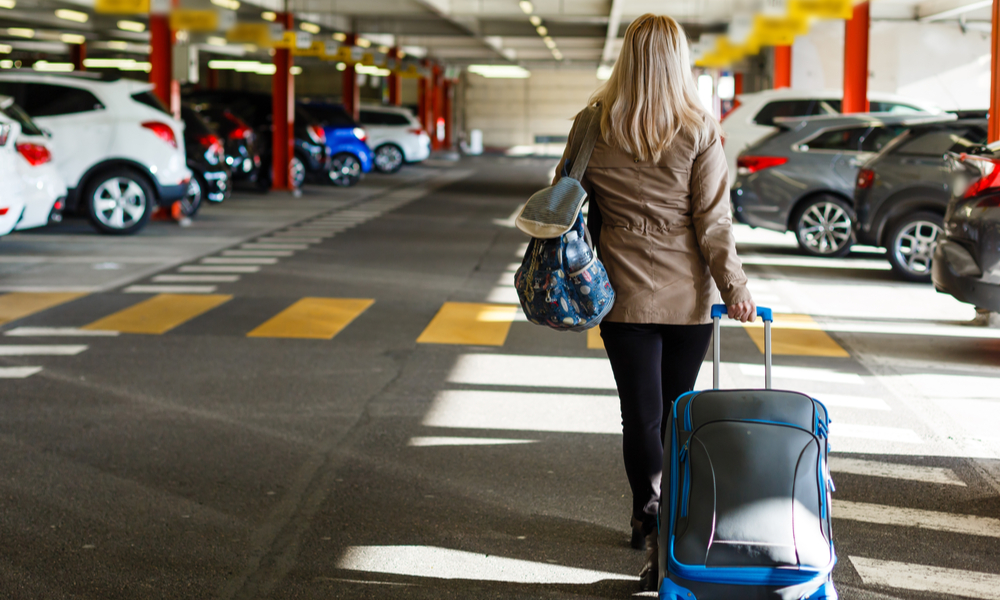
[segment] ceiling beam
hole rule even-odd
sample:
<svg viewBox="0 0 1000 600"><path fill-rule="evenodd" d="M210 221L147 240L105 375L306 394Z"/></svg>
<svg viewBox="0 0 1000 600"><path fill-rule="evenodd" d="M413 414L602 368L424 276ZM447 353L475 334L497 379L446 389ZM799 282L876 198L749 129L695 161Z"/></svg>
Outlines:
<svg viewBox="0 0 1000 600"><path fill-rule="evenodd" d="M919 21L924 22L929 22L941 20L954 19L969 12L990 7L994 1L990 0L930 0L916 6L916 16Z"/></svg>
<svg viewBox="0 0 1000 600"><path fill-rule="evenodd" d="M609 16L604 48L602 53L601 62L604 64L613 63L616 57L615 50L615 42L618 37L625 0L613 0Z"/></svg>
<svg viewBox="0 0 1000 600"><path fill-rule="evenodd" d="M512 60L509 52L504 52L502 48L502 42L494 38L487 38L481 34L478 21L477 19L465 17L455 17L450 12L450 0L413 0L418 4L442 18L452 23L461 29L465 30L471 37L479 41L485 46L491 49L501 58L508 60Z"/></svg>

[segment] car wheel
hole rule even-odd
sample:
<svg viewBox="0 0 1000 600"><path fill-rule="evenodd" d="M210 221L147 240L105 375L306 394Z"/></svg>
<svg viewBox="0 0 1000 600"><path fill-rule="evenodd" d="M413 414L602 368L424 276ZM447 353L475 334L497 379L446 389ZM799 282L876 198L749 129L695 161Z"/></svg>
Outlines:
<svg viewBox="0 0 1000 600"><path fill-rule="evenodd" d="M374 165L379 172L390 174L398 172L404 164L404 156L402 151L398 146L391 144L387 144L377 148L374 154Z"/></svg>
<svg viewBox="0 0 1000 600"><path fill-rule="evenodd" d="M127 169L115 169L98 176L88 185L86 194L89 217L95 228L102 233L123 235L136 233L146 225L150 217L154 195L150 186L142 177Z"/></svg>
<svg viewBox="0 0 1000 600"><path fill-rule="evenodd" d="M792 226L799 245L805 253L813 256L830 257L840 257L848 254L853 243L853 216L850 207L842 200L833 196L824 196L811 199L797 210L792 221Z"/></svg>
<svg viewBox="0 0 1000 600"><path fill-rule="evenodd" d="M362 168L359 159L352 154L342 153L334 156L331 162L330 179L333 184L342 187L350 187L358 183L361 178Z"/></svg>
<svg viewBox="0 0 1000 600"><path fill-rule="evenodd" d="M943 232L943 216L930 212L923 211L907 215L896 221L887 234L887 257L894 271L903 279L916 282L930 282L932 258L938 242Z"/></svg>
<svg viewBox="0 0 1000 600"><path fill-rule="evenodd" d="M205 191L207 187L203 179L199 174L195 173L191 179L186 196L181 199L181 208L183 216L193 217L199 210L205 198Z"/></svg>
<svg viewBox="0 0 1000 600"><path fill-rule="evenodd" d="M298 157L293 156L289 163L289 184L295 189L300 189L305 181L306 171L304 164Z"/></svg>

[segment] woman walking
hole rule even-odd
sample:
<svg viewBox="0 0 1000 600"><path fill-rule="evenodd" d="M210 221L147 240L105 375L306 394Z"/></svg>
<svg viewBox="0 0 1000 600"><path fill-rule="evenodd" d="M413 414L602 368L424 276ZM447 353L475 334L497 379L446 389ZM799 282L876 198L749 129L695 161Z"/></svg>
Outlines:
<svg viewBox="0 0 1000 600"><path fill-rule="evenodd" d="M602 129L582 182L591 202L591 229L617 297L613 308L601 325L601 333L615 377L621 404L625 469L633 497L632 520L634 546L640 547L644 537L648 556L640 574L645 589L655 589L658 568L656 519L659 507L665 419L676 397L692 389L711 339L710 307L721 294L731 318L753 322L756 311L732 236L727 167L717 121L702 106L694 87L685 32L671 17L648 14L637 19L628 27L621 52L609 81L591 97L591 111L598 110ZM579 115L570 135L575 136L581 120ZM597 214L602 222L597 232L594 227Z"/></svg>

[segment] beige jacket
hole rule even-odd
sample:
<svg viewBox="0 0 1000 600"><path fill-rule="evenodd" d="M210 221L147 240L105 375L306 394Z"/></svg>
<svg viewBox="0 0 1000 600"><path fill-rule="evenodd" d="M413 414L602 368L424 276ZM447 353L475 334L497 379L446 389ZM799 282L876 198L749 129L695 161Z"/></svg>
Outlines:
<svg viewBox="0 0 1000 600"><path fill-rule="evenodd" d="M599 240L601 257L616 295L616 301L606 320L613 322L671 324L701 324L710 322L710 306L718 301L720 290L723 301L730 305L751 299L732 233L727 164L720 139L700 141L685 133L680 133L658 161L639 161L607 143L599 137L582 182L590 200L599 207L603 221ZM578 115L570 135L570 143L561 163L565 165L580 119Z"/></svg>

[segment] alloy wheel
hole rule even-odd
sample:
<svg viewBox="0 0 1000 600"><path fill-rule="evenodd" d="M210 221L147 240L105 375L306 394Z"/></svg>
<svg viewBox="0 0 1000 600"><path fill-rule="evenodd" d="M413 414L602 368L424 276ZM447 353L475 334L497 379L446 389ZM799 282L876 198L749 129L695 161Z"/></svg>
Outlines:
<svg viewBox="0 0 1000 600"><path fill-rule="evenodd" d="M330 174L331 182L336 185L345 187L352 186L360 180L361 172L361 165L359 160L351 154L342 154L335 156L332 160Z"/></svg>
<svg viewBox="0 0 1000 600"><path fill-rule="evenodd" d="M103 182L96 189L93 196L93 212L97 219L105 226L111 229L120 230L126 229L134 225L141 220L147 209L147 198L141 186L133 180L125 177L114 177Z"/></svg>
<svg viewBox="0 0 1000 600"><path fill-rule="evenodd" d="M187 193L181 202L182 213L186 216L193 216L198 210L203 200L204 192L197 176L193 176L189 183Z"/></svg>
<svg viewBox="0 0 1000 600"><path fill-rule="evenodd" d="M904 268L909 274L916 276L924 276L929 274L932 260L942 229L937 223L924 220L918 220L907 224L904 228L900 230L893 240L891 250L898 264Z"/></svg>
<svg viewBox="0 0 1000 600"><path fill-rule="evenodd" d="M293 157L289 163L289 181L294 188L297 189L301 188L305 180L305 166L299 158Z"/></svg>
<svg viewBox="0 0 1000 600"><path fill-rule="evenodd" d="M383 173L393 173L399 170L404 162L404 158L400 149L393 145L386 145L381 147L376 151L374 159L375 165L378 170Z"/></svg>
<svg viewBox="0 0 1000 600"><path fill-rule="evenodd" d="M836 203L823 201L815 203L807 208L799 219L798 230L799 239L809 250L818 255L834 255L852 242L852 218L846 210Z"/></svg>

